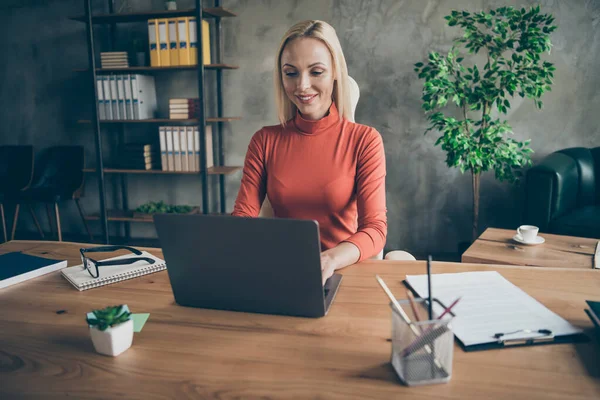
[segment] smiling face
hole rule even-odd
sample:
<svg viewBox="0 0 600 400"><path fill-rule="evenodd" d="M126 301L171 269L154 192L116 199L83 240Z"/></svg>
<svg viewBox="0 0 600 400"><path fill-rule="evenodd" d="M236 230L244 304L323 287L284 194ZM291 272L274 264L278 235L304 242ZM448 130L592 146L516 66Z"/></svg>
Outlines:
<svg viewBox="0 0 600 400"><path fill-rule="evenodd" d="M335 80L331 55L326 45L320 40L313 38L297 38L286 44L281 56L281 70L283 86L288 97L298 109L305 119L318 120L326 115L332 103L332 94Z"/></svg>

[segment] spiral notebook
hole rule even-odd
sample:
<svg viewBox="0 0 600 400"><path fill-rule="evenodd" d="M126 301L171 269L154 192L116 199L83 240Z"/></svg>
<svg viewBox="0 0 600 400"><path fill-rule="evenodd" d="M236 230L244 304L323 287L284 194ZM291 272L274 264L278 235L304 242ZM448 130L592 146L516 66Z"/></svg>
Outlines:
<svg viewBox="0 0 600 400"><path fill-rule="evenodd" d="M164 260L160 259L143 250L141 257L148 257L155 260L155 264L149 264L144 261L139 261L132 264L104 266L99 267L100 276L97 278L93 278L88 271L84 269L82 264L76 266L65 268L61 271L62 275L75 287L80 291L86 290L130 279L160 271L166 269L166 264ZM104 260L114 260L132 258L131 254L115 257Z"/></svg>

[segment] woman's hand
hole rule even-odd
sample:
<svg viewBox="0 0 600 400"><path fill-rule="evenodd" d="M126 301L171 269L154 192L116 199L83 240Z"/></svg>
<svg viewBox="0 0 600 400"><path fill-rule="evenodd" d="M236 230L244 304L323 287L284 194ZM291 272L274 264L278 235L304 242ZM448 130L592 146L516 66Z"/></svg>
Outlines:
<svg viewBox="0 0 600 400"><path fill-rule="evenodd" d="M336 263L333 256L331 249L325 251L321 253L321 262L322 280L322 284L325 285L326 280L333 275L336 269Z"/></svg>
<svg viewBox="0 0 600 400"><path fill-rule="evenodd" d="M354 244L347 242L343 242L332 248L321 252L321 260L322 280L323 286L327 279L332 276L337 269L340 269L357 262L360 257L360 250Z"/></svg>

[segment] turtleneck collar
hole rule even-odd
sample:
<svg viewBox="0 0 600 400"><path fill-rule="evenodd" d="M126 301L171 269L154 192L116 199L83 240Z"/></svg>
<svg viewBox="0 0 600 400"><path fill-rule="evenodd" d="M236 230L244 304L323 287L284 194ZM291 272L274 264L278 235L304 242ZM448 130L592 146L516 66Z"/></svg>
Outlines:
<svg viewBox="0 0 600 400"><path fill-rule="evenodd" d="M322 118L318 120L308 120L303 118L298 110L294 119L294 125L301 133L306 134L314 135L322 133L326 131L326 130L340 122L339 115L335 102L333 102L327 114Z"/></svg>

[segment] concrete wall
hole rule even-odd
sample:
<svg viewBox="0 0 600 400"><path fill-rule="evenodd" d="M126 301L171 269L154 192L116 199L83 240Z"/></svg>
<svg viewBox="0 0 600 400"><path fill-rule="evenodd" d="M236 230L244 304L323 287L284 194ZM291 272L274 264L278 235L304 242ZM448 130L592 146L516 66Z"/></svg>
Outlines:
<svg viewBox="0 0 600 400"><path fill-rule="evenodd" d="M477 10L505 5L526 6L539 4L533 1L343 0L224 0L223 5L237 13L239 18L224 19L225 62L241 65L239 71L224 71L224 115L243 115L242 121L225 124L226 163L241 166L251 135L264 125L276 123L272 83L273 56L282 35L289 26L302 19L321 19L330 22L338 32L351 73L361 88L361 97L357 109L357 121L374 127L383 135L387 160L388 249L406 249L415 253L456 251L457 243L470 239L471 195L471 177L444 165L445 153L434 145L436 134L422 135L428 124L420 108L421 81L417 80L411 65L425 59L429 50L446 51L459 30L445 26L443 18L453 9ZM70 70L87 65L85 35L82 24L65 19L69 15L83 13L82 0L35 1L11 2L19 8L0 8L0 23L12 54L1 64L1 143L33 143L38 148L59 143L80 143L85 145L89 166L95 165L92 130L72 122L89 114L89 83ZM507 118L512 125L517 139L531 138L534 162L551 152L564 147L600 145L599 89L600 83L597 67L600 63L600 2L579 0L567 2L547 0L539 2L543 11L554 14L559 29L551 36L555 48L547 59L557 66L554 89L543 97L545 106L540 112L530 101L516 100ZM514 228L521 223L523 188L495 181L491 172L482 179L480 231L489 226ZM199 204L201 191L197 181L190 177L129 176L130 205L135 206L149 200ZM158 78L160 108L165 111L168 96L194 96L194 73L182 73ZM65 231L84 232L73 205L63 205ZM228 212L232 208L242 173L226 177ZM84 204L89 211L97 211L98 204L95 180L90 175ZM162 1L134 0L127 2L133 10L160 8ZM143 31L143 26L123 25L119 33L120 45L126 50L129 28ZM152 227L132 224L132 236L153 236ZM132 138L156 134L150 129L143 128L127 133ZM178 0L181 9L194 2ZM94 1L95 9L101 10L104 2ZM107 131L104 142L109 146L111 134ZM108 195L109 204L119 196ZM21 39L10 32L22 32Z"/></svg>

